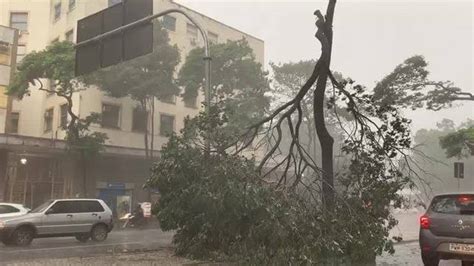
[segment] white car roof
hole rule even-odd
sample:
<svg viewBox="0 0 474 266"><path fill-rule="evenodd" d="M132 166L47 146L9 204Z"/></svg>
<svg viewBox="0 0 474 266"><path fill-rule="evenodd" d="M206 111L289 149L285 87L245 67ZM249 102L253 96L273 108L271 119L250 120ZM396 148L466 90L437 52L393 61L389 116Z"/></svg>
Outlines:
<svg viewBox="0 0 474 266"><path fill-rule="evenodd" d="M26 208L21 204L13 203L6 203L0 202L0 205L6 205L14 207Z"/></svg>
<svg viewBox="0 0 474 266"><path fill-rule="evenodd" d="M82 201L80 200L89 201L102 201L101 199L89 198L72 198L68 199L55 199L51 201Z"/></svg>

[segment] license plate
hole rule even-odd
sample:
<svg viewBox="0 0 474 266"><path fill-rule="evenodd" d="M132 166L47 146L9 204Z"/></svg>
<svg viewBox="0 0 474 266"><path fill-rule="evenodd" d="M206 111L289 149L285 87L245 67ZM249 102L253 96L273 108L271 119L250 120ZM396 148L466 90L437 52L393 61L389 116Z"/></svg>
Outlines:
<svg viewBox="0 0 474 266"><path fill-rule="evenodd" d="M474 254L474 245L470 244L464 244L450 243L449 245L449 249L450 251L463 253Z"/></svg>

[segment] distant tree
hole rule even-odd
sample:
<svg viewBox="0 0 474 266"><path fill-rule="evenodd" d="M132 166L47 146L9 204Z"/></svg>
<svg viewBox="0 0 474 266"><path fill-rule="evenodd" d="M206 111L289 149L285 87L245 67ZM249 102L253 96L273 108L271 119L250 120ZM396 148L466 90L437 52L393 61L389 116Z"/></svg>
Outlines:
<svg viewBox="0 0 474 266"><path fill-rule="evenodd" d="M170 45L167 31L158 22L154 24L154 30L153 53L144 56L100 70L86 78L87 83L96 85L102 90L112 96L117 98L129 96L139 104L139 108L145 115L146 125L144 135L144 144L147 157L152 157L154 148L154 122L155 98L162 99L178 96L181 91L175 82L174 75L176 68L179 63L180 59L179 51L176 45ZM151 129L151 143L148 138Z"/></svg>
<svg viewBox="0 0 474 266"><path fill-rule="evenodd" d="M210 50L212 57L212 64L211 77L212 83L211 94L212 102L223 106L228 120L226 130L233 132L237 135L243 132L246 127L262 118L269 107L270 99L266 94L269 90L269 86L268 73L264 72L262 65L257 62L253 51L246 40L243 39L239 41L228 41L225 43L215 44L211 45ZM187 56L184 64L179 72L179 82L185 89L183 96L186 99L192 99L198 96L199 89L204 88L204 70L202 61L204 54L204 48L194 48Z"/></svg>
<svg viewBox="0 0 474 266"><path fill-rule="evenodd" d="M21 99L30 93L30 89L37 89L49 93L54 94L65 99L67 103L67 110L70 120L65 128L66 132L66 142L69 150L75 154L80 156L80 166L83 172L83 191L85 197L87 193L86 186L87 175L86 171L87 165L87 160L91 157L97 155L103 148L107 135L103 133L91 131L89 127L93 123L99 123L99 115L94 113L84 118L80 118L77 114L73 112L73 95L85 89L81 84L81 81L74 76L74 48L72 43L68 42L56 42L46 47L43 51L29 53L22 61L18 68L18 72L16 72L11 83L8 87L8 94L15 96ZM45 80L49 80L52 84L46 87L43 83Z"/></svg>
<svg viewBox="0 0 474 266"><path fill-rule="evenodd" d="M423 56L417 55L407 59L401 64L396 67L394 71L378 82L374 90L374 95L373 99L380 104L389 105L395 105L412 109L425 108L436 111L445 108L451 107L454 102L459 101L474 101L474 94L461 90L461 88L455 86L453 82L449 81L434 81L429 79L429 72L427 69L428 64Z"/></svg>
<svg viewBox="0 0 474 266"><path fill-rule="evenodd" d="M439 140L440 145L445 151L447 159L448 158L456 157L460 159L464 157L474 156L474 120L470 119L460 125L456 130L456 131L440 137ZM449 129L454 130L454 126Z"/></svg>

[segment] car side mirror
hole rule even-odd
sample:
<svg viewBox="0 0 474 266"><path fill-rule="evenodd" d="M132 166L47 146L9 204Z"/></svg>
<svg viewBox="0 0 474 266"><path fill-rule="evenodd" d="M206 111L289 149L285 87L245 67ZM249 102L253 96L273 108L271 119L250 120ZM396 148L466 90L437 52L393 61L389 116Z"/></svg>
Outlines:
<svg viewBox="0 0 474 266"><path fill-rule="evenodd" d="M49 208L45 213L47 215L54 213L54 212L53 208Z"/></svg>

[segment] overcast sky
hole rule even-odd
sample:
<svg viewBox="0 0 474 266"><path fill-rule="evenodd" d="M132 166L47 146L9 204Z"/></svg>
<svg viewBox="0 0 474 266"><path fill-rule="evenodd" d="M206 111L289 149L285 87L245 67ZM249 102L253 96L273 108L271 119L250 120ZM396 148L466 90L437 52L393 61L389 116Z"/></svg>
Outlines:
<svg viewBox="0 0 474 266"><path fill-rule="evenodd" d="M395 66L412 55L419 54L424 55L429 64L430 76L432 80L451 80L458 86L469 92L474 92L473 68L474 60L473 48L474 44L474 28L473 23L474 1L456 1L452 0L436 1L428 0L408 1L400 0L394 1L380 0L368 1L342 0L337 3L334 22L334 43L332 69L339 71L360 83L372 87L385 75L391 72ZM194 0L176 0L182 4L257 37L265 40L265 56L266 66L270 62L286 62L318 58L320 51L319 43L314 37L315 29L313 12L317 9L325 10L327 1L240 1L216 0L212 1ZM443 118L449 118L457 122L461 122L469 117L474 119L474 103L470 102L459 107L437 112L419 110L408 114L413 120L414 129L435 127L437 122Z"/></svg>

